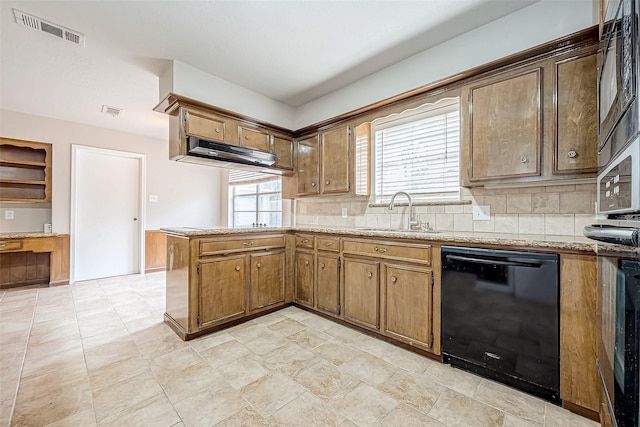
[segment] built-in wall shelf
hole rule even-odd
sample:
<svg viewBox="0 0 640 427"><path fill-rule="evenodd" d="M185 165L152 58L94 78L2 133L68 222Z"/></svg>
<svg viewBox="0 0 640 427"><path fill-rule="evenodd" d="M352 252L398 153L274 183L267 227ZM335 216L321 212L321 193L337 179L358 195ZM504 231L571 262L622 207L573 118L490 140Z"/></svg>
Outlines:
<svg viewBox="0 0 640 427"><path fill-rule="evenodd" d="M0 138L0 202L51 202L51 174L52 152L51 144L38 142Z"/></svg>

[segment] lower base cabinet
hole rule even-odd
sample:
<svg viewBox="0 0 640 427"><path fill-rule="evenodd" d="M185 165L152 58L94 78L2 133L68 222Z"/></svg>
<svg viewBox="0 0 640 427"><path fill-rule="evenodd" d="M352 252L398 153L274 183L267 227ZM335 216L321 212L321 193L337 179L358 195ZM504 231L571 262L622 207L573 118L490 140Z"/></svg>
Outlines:
<svg viewBox="0 0 640 427"><path fill-rule="evenodd" d="M276 304L283 303L285 299L285 251L281 250L277 252L250 254L251 271L250 290L250 311L252 312L258 309L265 308Z"/></svg>
<svg viewBox="0 0 640 427"><path fill-rule="evenodd" d="M295 301L303 305L313 308L314 306L314 257L313 253L301 252L296 252L295 257Z"/></svg>
<svg viewBox="0 0 640 427"><path fill-rule="evenodd" d="M426 350L431 350L433 345L433 321L432 317L433 309L433 272L429 269L415 266L384 264L384 303L383 316L384 334L388 336Z"/></svg>
<svg viewBox="0 0 640 427"><path fill-rule="evenodd" d="M201 262L198 267L199 289L199 315L198 322L199 326L205 328L226 321L244 316L246 312L245 297L245 286L246 280L245 255L229 257L220 257Z"/></svg>
<svg viewBox="0 0 640 427"><path fill-rule="evenodd" d="M344 260L344 304L343 311L344 319L366 328L374 330L379 330L380 326L379 310L380 306L380 282L379 277L380 263L376 261L346 258Z"/></svg>
<svg viewBox="0 0 640 427"><path fill-rule="evenodd" d="M318 254L316 265L317 269L316 280L316 308L321 311L333 315L338 316L341 310L340 303L340 256L334 255Z"/></svg>

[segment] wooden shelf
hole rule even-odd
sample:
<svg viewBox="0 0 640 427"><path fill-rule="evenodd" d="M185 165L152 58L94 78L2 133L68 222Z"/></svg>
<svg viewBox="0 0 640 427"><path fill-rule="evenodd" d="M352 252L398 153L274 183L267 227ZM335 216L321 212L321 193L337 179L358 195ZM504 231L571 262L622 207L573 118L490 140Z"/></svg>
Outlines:
<svg viewBox="0 0 640 427"><path fill-rule="evenodd" d="M52 144L38 142L0 138L0 201L9 202L41 203L51 201L52 163Z"/></svg>
<svg viewBox="0 0 640 427"><path fill-rule="evenodd" d="M19 167L27 167L40 168L44 168L48 165L44 162L26 161L18 161L2 159L0 161L0 166L5 166L12 167L10 166Z"/></svg>
<svg viewBox="0 0 640 427"><path fill-rule="evenodd" d="M4 179L0 179L0 184L9 184L30 185L46 185L47 183L46 181L36 180L16 180Z"/></svg>

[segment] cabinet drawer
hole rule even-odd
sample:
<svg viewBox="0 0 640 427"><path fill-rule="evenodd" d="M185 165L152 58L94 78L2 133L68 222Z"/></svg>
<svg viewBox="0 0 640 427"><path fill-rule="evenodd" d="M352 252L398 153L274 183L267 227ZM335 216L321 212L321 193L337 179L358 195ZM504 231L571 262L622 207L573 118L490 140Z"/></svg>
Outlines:
<svg viewBox="0 0 640 427"><path fill-rule="evenodd" d="M313 249L314 247L314 236L306 235L296 235L295 241L296 243L296 247L299 248L304 248Z"/></svg>
<svg viewBox="0 0 640 427"><path fill-rule="evenodd" d="M267 249L285 246L285 240L284 236L261 236L256 238L246 237L240 239L222 240L204 239L200 240L199 251L200 256L205 256L218 254L222 254L261 249Z"/></svg>
<svg viewBox="0 0 640 427"><path fill-rule="evenodd" d="M270 138L268 134L260 131L248 129L240 127L239 130L239 145L241 146L248 147L267 152L271 151L270 150Z"/></svg>
<svg viewBox="0 0 640 427"><path fill-rule="evenodd" d="M0 241L0 251L13 251L21 249L23 245L23 241L21 240L3 240L5 241Z"/></svg>
<svg viewBox="0 0 640 427"><path fill-rule="evenodd" d="M338 252L340 251L340 239L336 237L317 237L317 248L318 250Z"/></svg>
<svg viewBox="0 0 640 427"><path fill-rule="evenodd" d="M196 111L189 110L185 112L185 134L200 137L204 139L216 141L225 141L225 122L219 119L215 119L204 114L201 114Z"/></svg>
<svg viewBox="0 0 640 427"><path fill-rule="evenodd" d="M343 252L347 253L370 256L382 257L421 263L430 264L431 260L431 248L429 245L403 244L392 242L379 242L348 240L343 241Z"/></svg>

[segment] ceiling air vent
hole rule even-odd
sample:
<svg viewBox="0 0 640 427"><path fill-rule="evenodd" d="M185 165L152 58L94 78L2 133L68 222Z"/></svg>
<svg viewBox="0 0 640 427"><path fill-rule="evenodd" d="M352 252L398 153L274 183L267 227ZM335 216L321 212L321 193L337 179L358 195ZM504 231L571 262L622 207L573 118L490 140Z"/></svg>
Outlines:
<svg viewBox="0 0 640 427"><path fill-rule="evenodd" d="M103 105L102 108L101 112L111 115L113 117L117 117L121 114L123 110L122 108L114 107L106 105Z"/></svg>
<svg viewBox="0 0 640 427"><path fill-rule="evenodd" d="M29 28L42 31L53 35L64 40L71 42L78 45L85 46L85 38L84 34L50 22L18 10L13 8L14 15L17 23Z"/></svg>

